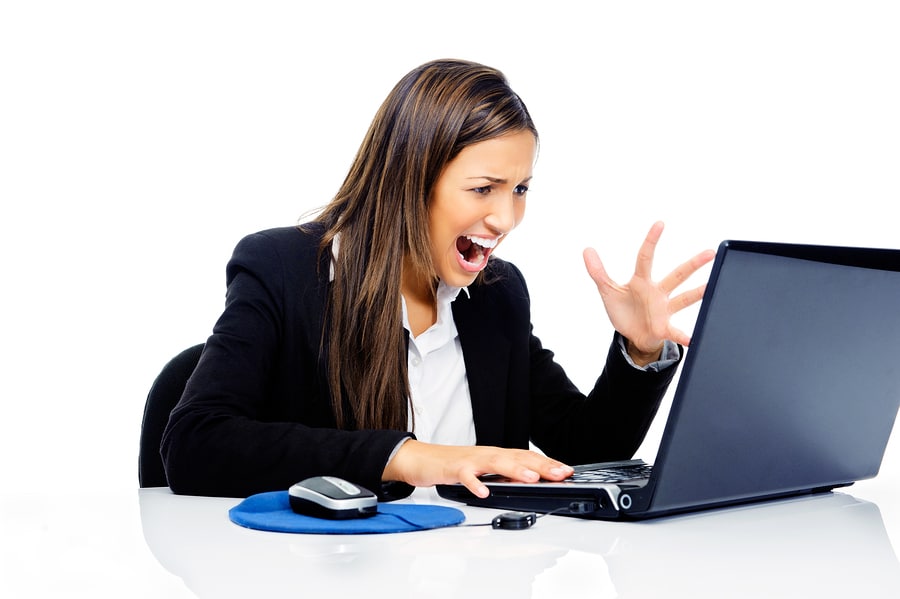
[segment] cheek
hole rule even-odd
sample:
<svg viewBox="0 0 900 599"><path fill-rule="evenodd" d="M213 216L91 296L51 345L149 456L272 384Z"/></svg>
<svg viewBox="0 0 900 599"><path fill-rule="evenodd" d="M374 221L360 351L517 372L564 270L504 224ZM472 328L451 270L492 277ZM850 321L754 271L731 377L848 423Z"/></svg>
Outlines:
<svg viewBox="0 0 900 599"><path fill-rule="evenodd" d="M432 249L439 251L443 251L450 247L455 247L457 238L466 227L469 222L460 217L464 212L458 206L454 208L449 208L442 205L443 210L433 211L431 215L429 231L431 236Z"/></svg>
<svg viewBox="0 0 900 599"><path fill-rule="evenodd" d="M431 237L430 242L432 258L436 267L444 263L452 263L455 259L457 234L445 223L435 223L431 228Z"/></svg>
<svg viewBox="0 0 900 599"><path fill-rule="evenodd" d="M516 204L515 209L515 214L514 218L515 222L515 226L518 226L524 218L525 214L526 204L524 200Z"/></svg>

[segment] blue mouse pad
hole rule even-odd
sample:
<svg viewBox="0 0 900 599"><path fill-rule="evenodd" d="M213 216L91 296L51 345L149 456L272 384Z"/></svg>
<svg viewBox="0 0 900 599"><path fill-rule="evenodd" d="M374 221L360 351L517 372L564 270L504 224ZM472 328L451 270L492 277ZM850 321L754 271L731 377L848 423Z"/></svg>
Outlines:
<svg viewBox="0 0 900 599"><path fill-rule="evenodd" d="M252 529L276 532L324 534L352 534L408 532L456 525L464 521L465 517L461 511L450 507L430 505L378 503L378 514L367 518L340 520L323 519L297 514L291 510L288 491L275 491L250 496L229 510L229 518L233 523Z"/></svg>

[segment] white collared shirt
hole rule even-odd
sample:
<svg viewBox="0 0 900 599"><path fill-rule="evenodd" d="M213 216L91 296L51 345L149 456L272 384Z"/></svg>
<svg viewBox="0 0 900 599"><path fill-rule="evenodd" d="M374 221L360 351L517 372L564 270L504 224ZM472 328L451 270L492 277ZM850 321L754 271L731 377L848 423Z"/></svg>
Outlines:
<svg viewBox="0 0 900 599"><path fill-rule="evenodd" d="M411 334L405 297L402 301L403 326L409 332L408 355L408 372L410 395L408 429L413 432L418 440L425 442L452 445L474 445L476 440L472 408L463 354L451 307L452 303L463 288L451 287L440 281L437 290L437 318L433 325L416 337Z"/></svg>

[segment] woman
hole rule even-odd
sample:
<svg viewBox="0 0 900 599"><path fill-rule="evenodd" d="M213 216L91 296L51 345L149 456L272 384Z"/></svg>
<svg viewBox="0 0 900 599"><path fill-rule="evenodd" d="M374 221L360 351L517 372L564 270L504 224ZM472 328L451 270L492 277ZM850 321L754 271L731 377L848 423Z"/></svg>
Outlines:
<svg viewBox="0 0 900 599"><path fill-rule="evenodd" d="M593 249L584 254L616 332L603 372L587 397L576 388L531 331L528 293L520 271L491 255L522 218L538 142L537 131L525 106L497 70L466 61L440 60L415 68L394 87L375 117L340 191L315 220L300 226L266 231L242 239L227 267L227 304L163 436L162 453L170 486L177 493L235 496L286 488L305 477L326 474L342 477L374 490L385 500L409 495L413 487L460 481L479 497L488 493L477 477L492 471L521 481L560 480L572 473L568 463L628 458L640 445L676 368L686 336L669 325L670 314L701 299L703 286L670 299L669 292L713 257L708 251L683 264L659 284L650 281L653 250L663 226L653 226L641 249L634 278L624 287L611 282ZM528 450L530 441L547 455Z"/></svg>

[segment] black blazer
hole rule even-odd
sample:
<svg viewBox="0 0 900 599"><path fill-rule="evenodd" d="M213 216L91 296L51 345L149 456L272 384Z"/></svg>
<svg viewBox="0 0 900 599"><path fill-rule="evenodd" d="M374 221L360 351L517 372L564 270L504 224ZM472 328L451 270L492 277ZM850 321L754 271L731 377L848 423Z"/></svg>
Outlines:
<svg viewBox="0 0 900 599"><path fill-rule="evenodd" d="M228 264L226 305L164 433L161 451L170 488L177 493L241 497L263 491L283 489L310 475L332 474L381 492L383 500L410 493L408 485L382 486L380 478L392 450L409 432L378 430L336 430L326 375L326 362L319 350L329 283L329 255L317 256L322 229L316 225L260 231L241 240ZM672 366L659 373L641 371L628 364L614 340L602 373L587 397L578 390L532 332L528 291L519 269L493 256L484 281L472 285L453 302L452 308L464 355L478 445L528 448L529 440L547 454L571 464L629 458L640 445L677 367Z"/></svg>

